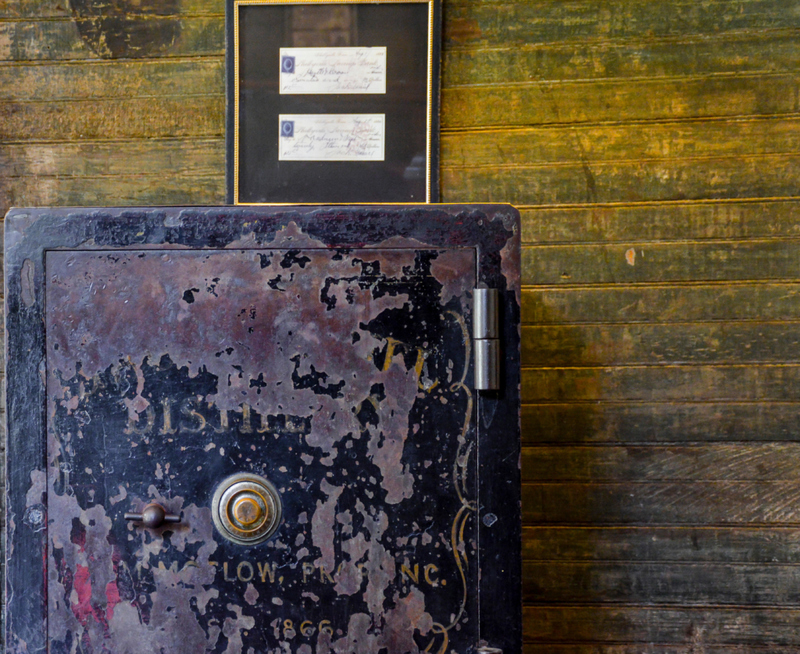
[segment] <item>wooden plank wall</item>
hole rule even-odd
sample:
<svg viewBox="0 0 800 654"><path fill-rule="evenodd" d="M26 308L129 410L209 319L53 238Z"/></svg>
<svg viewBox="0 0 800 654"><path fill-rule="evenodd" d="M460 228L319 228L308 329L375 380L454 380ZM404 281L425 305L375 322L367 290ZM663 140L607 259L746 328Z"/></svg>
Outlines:
<svg viewBox="0 0 800 654"><path fill-rule="evenodd" d="M523 212L524 590L527 654L758 652L800 652L800 300L799 105L800 3L770 0L716 1L575 0L516 3L459 1L447 4L444 107L443 186L447 200L509 200Z"/></svg>
<svg viewBox="0 0 800 654"><path fill-rule="evenodd" d="M800 652L800 329L800 205L797 200L800 161L800 4L797 0L445 0L442 167L444 201L509 201L523 213L524 578L526 654ZM0 0L0 213L13 204L221 203L224 198L223 4L218 0Z"/></svg>

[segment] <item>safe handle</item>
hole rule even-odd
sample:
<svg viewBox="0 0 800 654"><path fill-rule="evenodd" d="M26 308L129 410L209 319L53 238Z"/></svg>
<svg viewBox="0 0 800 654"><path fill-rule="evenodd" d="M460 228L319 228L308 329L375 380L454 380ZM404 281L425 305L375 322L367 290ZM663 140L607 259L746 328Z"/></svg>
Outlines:
<svg viewBox="0 0 800 654"><path fill-rule="evenodd" d="M152 529L157 528L166 523L180 523L181 519L179 515L168 514L162 505L156 503L150 503L143 509L141 513L124 513L124 519L136 522L141 522L144 526Z"/></svg>

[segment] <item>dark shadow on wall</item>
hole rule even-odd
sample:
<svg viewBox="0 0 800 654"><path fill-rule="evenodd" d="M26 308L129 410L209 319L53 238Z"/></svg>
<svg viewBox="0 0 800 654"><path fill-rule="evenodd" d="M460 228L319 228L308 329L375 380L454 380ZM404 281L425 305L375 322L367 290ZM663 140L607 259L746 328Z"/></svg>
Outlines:
<svg viewBox="0 0 800 654"><path fill-rule="evenodd" d="M181 32L182 23L179 17L180 0L112 0L108 2L101 0L70 0L70 5L81 39L99 56L107 59L128 58L140 58L162 53L173 46Z"/></svg>
<svg viewBox="0 0 800 654"><path fill-rule="evenodd" d="M592 529L563 529L592 522L601 516L593 516L592 499L586 484L576 481L592 469L590 445L607 440L603 405L586 399L599 395L597 372L584 366L597 364L590 352L593 345L584 340L574 325L561 323L560 318L532 291L523 294L523 320L529 321L523 328L522 344L523 386L522 426L523 532L523 600L525 604L543 607L561 602L557 587L565 587L560 579L566 562L577 559L592 561L597 543ZM541 642L550 629L546 612L527 611L524 631L527 641ZM598 601L600 595L584 587L577 594L576 601ZM570 536L562 542L555 541L568 532ZM573 470L579 464L582 470Z"/></svg>
<svg viewBox="0 0 800 654"><path fill-rule="evenodd" d="M662 415L650 405L626 402L621 388L614 388L613 368L618 365L624 344L613 342L611 334L595 324L589 328L573 323L567 324L532 291L525 294L523 315L530 321L523 330L523 378L527 378L522 412L523 464L523 602L532 607L560 607L560 615L569 621L570 605L648 604L656 580L646 568L637 577L628 564L651 560L650 545L637 525L643 524L638 493L647 491L647 467L653 464L647 445L655 445L676 427L674 410ZM553 616L546 611L526 611L525 633L529 643L560 639L550 630L564 628L547 623ZM584 633L580 640L603 641L604 633ZM636 328L628 335L637 339ZM637 458L642 458L640 476Z"/></svg>

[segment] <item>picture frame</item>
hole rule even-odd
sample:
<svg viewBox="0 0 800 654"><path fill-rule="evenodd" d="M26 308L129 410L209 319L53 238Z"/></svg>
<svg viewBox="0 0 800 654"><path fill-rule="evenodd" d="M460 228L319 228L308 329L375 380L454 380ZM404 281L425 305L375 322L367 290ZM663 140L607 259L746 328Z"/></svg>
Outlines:
<svg viewBox="0 0 800 654"><path fill-rule="evenodd" d="M226 180L228 204L242 205L277 204L428 203L439 201L439 104L441 9L440 0L315 1L303 0L227 0L227 70Z"/></svg>

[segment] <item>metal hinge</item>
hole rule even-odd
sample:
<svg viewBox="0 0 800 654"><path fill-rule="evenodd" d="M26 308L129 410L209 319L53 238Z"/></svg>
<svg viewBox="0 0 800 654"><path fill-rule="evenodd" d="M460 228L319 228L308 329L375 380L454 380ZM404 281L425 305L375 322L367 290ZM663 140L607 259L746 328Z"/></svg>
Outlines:
<svg viewBox="0 0 800 654"><path fill-rule="evenodd" d="M476 390L498 390L500 386L500 353L499 326L499 294L497 289L481 288L474 288L473 293L473 338L475 362L475 372L474 377Z"/></svg>

